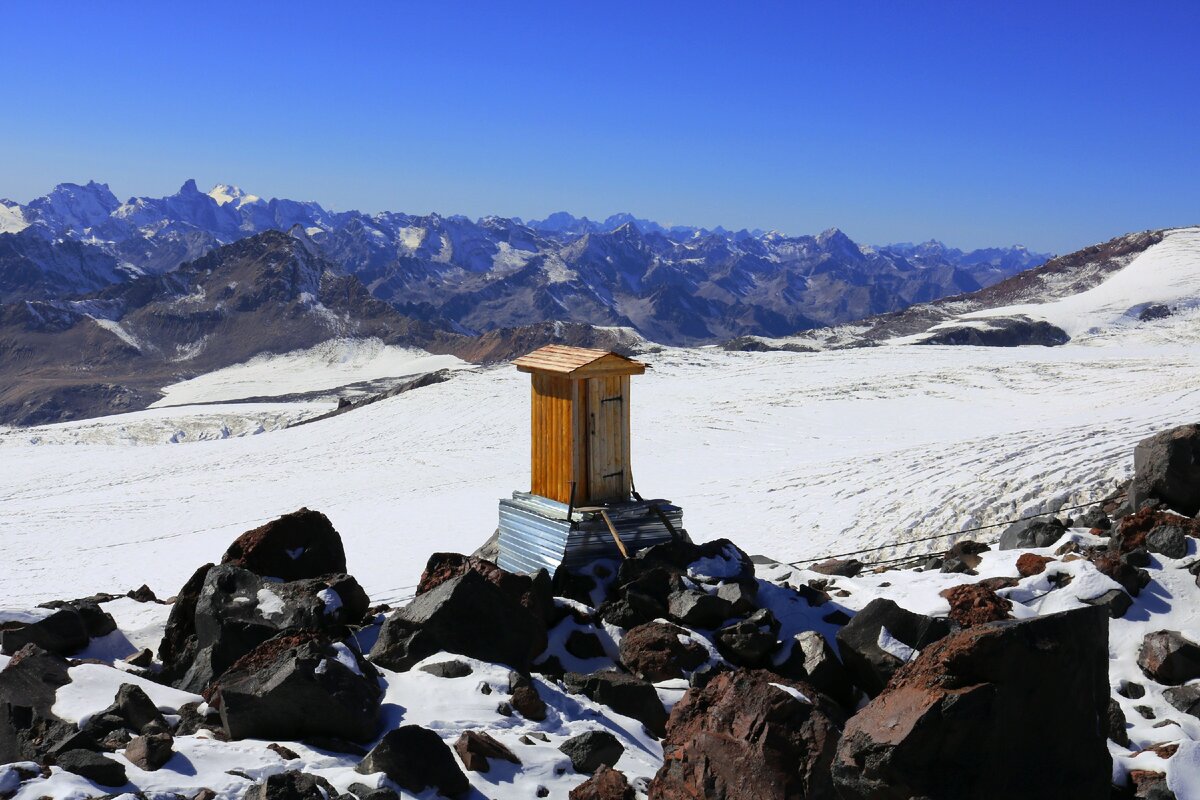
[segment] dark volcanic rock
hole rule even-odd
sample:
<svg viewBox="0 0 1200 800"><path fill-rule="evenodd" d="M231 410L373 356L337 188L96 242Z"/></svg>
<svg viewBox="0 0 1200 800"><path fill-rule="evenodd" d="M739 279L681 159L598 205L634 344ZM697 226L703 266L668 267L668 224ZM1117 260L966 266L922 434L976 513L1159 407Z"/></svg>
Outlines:
<svg viewBox="0 0 1200 800"><path fill-rule="evenodd" d="M1177 559L1184 558L1188 551L1187 538L1182 527L1170 525L1164 525L1154 528L1146 537L1146 547L1150 552L1159 554L1168 558Z"/></svg>
<svg viewBox="0 0 1200 800"><path fill-rule="evenodd" d="M422 665L419 670L438 677L447 678L458 678L467 676L473 673L472 668L464 662L456 659L451 660L436 662L429 664Z"/></svg>
<svg viewBox="0 0 1200 800"><path fill-rule="evenodd" d="M679 638L686 632L674 625L657 622L651 622L634 627L625 633L620 642L620 661L629 671L643 679L652 682L680 678L708 660L708 651L701 645L693 641L684 642Z"/></svg>
<svg viewBox="0 0 1200 800"><path fill-rule="evenodd" d="M1200 685L1190 684L1181 686L1172 686L1163 691L1163 697L1171 706L1183 712L1196 717L1200 717Z"/></svg>
<svg viewBox="0 0 1200 800"><path fill-rule="evenodd" d="M988 327L962 326L939 328L938 332L920 340L918 344L933 345L956 345L998 347L1011 347L1035 345L1046 346L1059 346L1071 340L1066 332L1046 321L1023 318L997 318L988 318Z"/></svg>
<svg viewBox="0 0 1200 800"><path fill-rule="evenodd" d="M649 796L655 800L722 798L726 800L790 800L797 797L830 800L835 797L829 769L836 748L841 725L841 713L810 687L761 670L740 670L717 675L702 689L689 691L673 708L664 745L664 763L651 784Z"/></svg>
<svg viewBox="0 0 1200 800"><path fill-rule="evenodd" d="M577 658L586 659L605 657L606 653L601 640L593 632L576 629L571 631L564 644L566 651Z"/></svg>
<svg viewBox="0 0 1200 800"><path fill-rule="evenodd" d="M127 781L125 768L121 763L98 753L87 750L76 749L59 753L56 757L56 764L67 771L81 776L102 786L113 787L123 786Z"/></svg>
<svg viewBox="0 0 1200 800"><path fill-rule="evenodd" d="M197 645L195 610L207 575L214 565L206 564L196 570L180 590L172 606L161 642L158 649L158 657L164 667L160 678L173 685L183 677L194 661Z"/></svg>
<svg viewBox="0 0 1200 800"><path fill-rule="evenodd" d="M602 766L613 767L624 752L624 748L612 733L605 731L589 731L569 738L558 749L569 757L576 772L588 774L594 773Z"/></svg>
<svg viewBox="0 0 1200 800"><path fill-rule="evenodd" d="M289 633L270 639L240 659L220 677L207 696L219 708L225 731L231 739L256 738L298 740L308 737L333 737L362 742L374 738L377 729L382 692L378 684L378 672L346 644L328 641L315 632Z"/></svg>
<svg viewBox="0 0 1200 800"><path fill-rule="evenodd" d="M388 732L376 746L365 756L356 769L359 773L370 774L381 772L408 792L421 793L428 787L433 787L441 794L451 797L457 797L467 792L470 787L469 781L455 760L452 751L434 731L415 725L406 725Z"/></svg>
<svg viewBox="0 0 1200 800"><path fill-rule="evenodd" d="M996 800L1016 798L1108 797L1112 766L1105 739L1108 708L1108 618L1102 609L1090 608L1026 620L1001 622L973 627L932 644L894 676L887 688L847 723L832 770L839 794L845 800L907 798Z"/></svg>
<svg viewBox="0 0 1200 800"><path fill-rule="evenodd" d="M261 576L291 581L347 571L345 553L340 536L325 515L306 508L302 508L243 534L232 543L222 558L221 563L241 567Z"/></svg>
<svg viewBox="0 0 1200 800"><path fill-rule="evenodd" d="M656 736L662 736L665 730L667 714L657 693L652 684L630 675L608 671L600 671L589 674L567 673L562 680L568 692L585 695L596 702L610 707L615 711L640 721Z"/></svg>
<svg viewBox="0 0 1200 800"><path fill-rule="evenodd" d="M769 610L761 609L748 618L721 629L715 635L715 643L720 654L731 662L740 666L751 668L765 666L771 653L777 645L778 622Z"/></svg>
<svg viewBox="0 0 1200 800"><path fill-rule="evenodd" d="M71 682L65 660L30 643L18 651L0 673L0 763L23 761L41 761L50 749L64 743L79 733L75 724L63 721L53 714L52 709L59 688Z"/></svg>
<svg viewBox="0 0 1200 800"><path fill-rule="evenodd" d="M360 622L367 610L369 599L354 578L342 573L281 583L265 579L250 571L233 565L220 565L207 570L194 605L192 647L184 647L183 656L190 654L192 659L174 683L175 687L194 692L201 692L237 660L268 639L282 631L302 629L322 630L334 634L343 632L345 625ZM175 676L183 665L177 662L165 670ZM167 633L174 640L177 634Z"/></svg>
<svg viewBox="0 0 1200 800"><path fill-rule="evenodd" d="M890 639L918 652L950 632L949 622L907 611L889 600L878 598L873 600L853 617L836 635L842 659L855 683L870 696L877 695L895 672L905 663L901 658L881 647L880 642ZM881 635L885 629L888 636Z"/></svg>
<svg viewBox="0 0 1200 800"><path fill-rule="evenodd" d="M1017 522L1005 529L999 540L998 549L1005 550L1028 548L1041 548L1051 546L1066 533L1067 529L1056 517L1038 517Z"/></svg>
<svg viewBox="0 0 1200 800"><path fill-rule="evenodd" d="M716 595L729 603L733 615L743 615L751 613L758 607L757 600L758 586L757 582L730 582L720 584L716 590Z"/></svg>
<svg viewBox="0 0 1200 800"><path fill-rule="evenodd" d="M1189 424L1156 434L1139 442L1134 451L1134 477L1129 489L1129 499L1135 510L1147 499L1156 499L1183 515L1192 517L1200 513L1200 424Z"/></svg>
<svg viewBox="0 0 1200 800"><path fill-rule="evenodd" d="M245 800L331 800L339 796L337 791L325 778L297 771L288 771L267 777L263 782L253 785L246 793Z"/></svg>
<svg viewBox="0 0 1200 800"><path fill-rule="evenodd" d="M1163 684L1172 685L1182 684L1200 676L1200 646L1185 637L1177 631L1162 630L1145 635L1137 660L1139 666L1148 677Z"/></svg>
<svg viewBox="0 0 1200 800"><path fill-rule="evenodd" d="M848 672L824 636L814 631L805 631L794 636L790 653L782 664L772 670L791 679L807 683L845 707L851 707L855 693Z"/></svg>
<svg viewBox="0 0 1200 800"><path fill-rule="evenodd" d="M475 731L464 731L455 743L453 749L459 756L467 770L484 773L490 770L489 758L503 760L519 765L521 761L510 749L485 732Z"/></svg>
<svg viewBox="0 0 1200 800"><path fill-rule="evenodd" d="M1107 609L1110 617L1114 619L1123 617L1133 603L1132 598L1122 589L1113 589L1094 598L1081 601L1089 605L1102 606Z"/></svg>
<svg viewBox="0 0 1200 800"><path fill-rule="evenodd" d="M543 621L476 571L468 571L444 581L429 591L421 594L387 619L371 652L371 660L388 669L404 672L417 662L441 650L487 661L502 663L527 673L531 662L546 646L546 633Z"/></svg>
<svg viewBox="0 0 1200 800"><path fill-rule="evenodd" d="M418 597L434 589L446 581L469 572L478 574L545 624L549 623L554 612L553 583L548 573L542 569L533 576L507 572L492 562L480 558L453 553L435 553L428 560L415 593Z"/></svg>
<svg viewBox="0 0 1200 800"><path fill-rule="evenodd" d="M719 596L692 589L686 589L682 591L673 592L668 598L668 614L672 620L688 626L709 629L716 628L732 616L732 607L730 603Z"/></svg>
<svg viewBox="0 0 1200 800"><path fill-rule="evenodd" d="M635 800L635 792L623 773L602 764L596 770L592 776L569 792L569 800Z"/></svg>
<svg viewBox="0 0 1200 800"><path fill-rule="evenodd" d="M74 608L68 606L59 609L46 617L32 623L10 627L0 631L0 652L10 656L27 644L33 644L44 650L61 655L70 655L87 646L89 639L88 631L83 616Z"/></svg>
<svg viewBox="0 0 1200 800"><path fill-rule="evenodd" d="M822 574L834 576L853 577L859 574L862 570L864 566L862 562L856 559L844 560L831 559L813 565L808 568L812 571Z"/></svg>

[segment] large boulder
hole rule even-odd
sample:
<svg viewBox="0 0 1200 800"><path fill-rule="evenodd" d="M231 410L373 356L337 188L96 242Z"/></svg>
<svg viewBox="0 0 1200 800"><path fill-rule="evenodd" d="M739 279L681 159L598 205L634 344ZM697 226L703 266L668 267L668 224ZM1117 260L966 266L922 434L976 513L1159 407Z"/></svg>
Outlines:
<svg viewBox="0 0 1200 800"><path fill-rule="evenodd" d="M450 748L435 732L417 725L406 725L388 732L364 758L356 768L359 773L366 774L382 773L408 792L419 794L430 786L447 797L459 797L470 789L469 781L456 761Z"/></svg>
<svg viewBox="0 0 1200 800"><path fill-rule="evenodd" d="M315 631L285 632L265 642L241 658L222 674L206 696L218 709L227 735L232 739L252 738L298 740L310 737L332 737L362 742L372 739L377 732L382 695L378 671L348 645L327 639Z"/></svg>
<svg viewBox="0 0 1200 800"><path fill-rule="evenodd" d="M569 692L586 696L596 702L608 706L617 712L636 719L644 724L648 730L656 736L663 736L668 716L653 685L633 676L611 671L599 671L589 674L567 672L563 679L564 685Z"/></svg>
<svg viewBox="0 0 1200 800"><path fill-rule="evenodd" d="M754 668L764 666L769 662L770 655L778 643L777 636L780 626L779 622L768 609L760 609L747 618L719 630L714 637L716 646L721 655L738 666Z"/></svg>
<svg viewBox="0 0 1200 800"><path fill-rule="evenodd" d="M999 550L1006 550L1028 548L1042 548L1051 546L1067 532L1066 526L1054 516L1027 519L1016 522L1006 528L1001 535L998 545Z"/></svg>
<svg viewBox="0 0 1200 800"><path fill-rule="evenodd" d="M568 739L559 746L559 750L568 756L576 772L591 774L604 767L613 767L624 753L624 747L614 735L607 731L593 730L576 735Z"/></svg>
<svg viewBox="0 0 1200 800"><path fill-rule="evenodd" d="M1160 683L1170 685L1178 685L1200 677L1200 646L1185 637L1177 631L1161 630L1145 635L1138 655L1137 664L1147 676Z"/></svg>
<svg viewBox="0 0 1200 800"><path fill-rule="evenodd" d="M692 672L710 658L705 647L685 636L686 632L677 626L660 622L649 622L630 629L621 638L619 649L621 663L631 672L644 680L652 682L682 678L686 672Z"/></svg>
<svg viewBox="0 0 1200 800"><path fill-rule="evenodd" d="M898 671L886 689L847 723L832 769L839 793L844 800L889 800L903 798L998 800L1016 798L1108 798L1112 765L1105 738L1109 698L1108 669L1108 617L1103 608L1088 608L1032 619L985 624L956 633L928 646L915 660Z"/></svg>
<svg viewBox="0 0 1200 800"><path fill-rule="evenodd" d="M123 786L127 781L126 770L121 763L99 753L84 749L73 749L58 754L56 758L57 765L68 772L76 774L101 786L112 787Z"/></svg>
<svg viewBox="0 0 1200 800"><path fill-rule="evenodd" d="M17 652L0 673L0 764L22 761L41 761L51 748L72 737L78 732L76 725L61 720L52 711L59 688L71 682L66 661L57 655L52 654L30 643Z"/></svg>
<svg viewBox="0 0 1200 800"><path fill-rule="evenodd" d="M264 525L244 533L233 542L222 557L221 563L241 567L261 576L291 581L347 571L345 552L340 536L325 515L304 507Z"/></svg>
<svg viewBox="0 0 1200 800"><path fill-rule="evenodd" d="M305 629L340 632L348 625L360 622L367 611L369 599L353 577L342 574L284 582L268 580L248 570L232 565L218 565L207 570L193 607L191 645L172 649L179 657L192 659L185 665L177 661L164 665L176 688L200 693L237 660L281 631ZM172 632L169 621L167 637L176 642L180 637L182 624Z"/></svg>
<svg viewBox="0 0 1200 800"><path fill-rule="evenodd" d="M1158 500L1170 508L1190 518L1200 513L1200 424L1189 424L1156 434L1139 442L1134 450L1134 477L1128 490L1131 506L1136 511L1145 500Z"/></svg>
<svg viewBox="0 0 1200 800"><path fill-rule="evenodd" d="M650 800L700 800L788 800L792 798L831 799L835 797L829 769L837 744L842 718L840 711L825 700L810 686L761 670L740 670L717 675L704 688L690 690L672 711L664 744L664 762L650 786Z"/></svg>
<svg viewBox="0 0 1200 800"><path fill-rule="evenodd" d="M554 612L553 583L547 571L540 570L532 576L505 571L493 562L481 558L453 553L435 553L428 560L415 593L418 597L434 589L446 581L469 572L475 572L492 584L503 593L526 609L537 618L548 624Z"/></svg>
<svg viewBox="0 0 1200 800"><path fill-rule="evenodd" d="M46 651L60 655L70 655L87 646L89 639L89 633L84 618L75 607L65 606L36 621L25 624L8 623L0 633L0 653L12 655L27 644L33 644Z"/></svg>
<svg viewBox="0 0 1200 800"><path fill-rule="evenodd" d="M160 678L173 685L182 678L194 661L197 647L195 612L207 575L214 565L210 563L198 568L185 583L178 593L172 606L157 653L162 666Z"/></svg>
<svg viewBox="0 0 1200 800"><path fill-rule="evenodd" d="M733 615L732 604L717 595L693 589L685 589L670 594L668 598L668 614L672 620L694 628L715 629L727 620Z"/></svg>
<svg viewBox="0 0 1200 800"><path fill-rule="evenodd" d="M857 613L836 635L842 660L856 684L870 696L877 695L895 672L921 650L950 633L949 623L945 619L934 618L911 612L884 598L876 598Z"/></svg>
<svg viewBox="0 0 1200 800"><path fill-rule="evenodd" d="M386 619L370 655L371 660L388 669L404 672L421 660L440 651L444 651L506 665L527 673L531 662L546 646L545 622L476 571L467 571L448 579L421 595Z"/></svg>

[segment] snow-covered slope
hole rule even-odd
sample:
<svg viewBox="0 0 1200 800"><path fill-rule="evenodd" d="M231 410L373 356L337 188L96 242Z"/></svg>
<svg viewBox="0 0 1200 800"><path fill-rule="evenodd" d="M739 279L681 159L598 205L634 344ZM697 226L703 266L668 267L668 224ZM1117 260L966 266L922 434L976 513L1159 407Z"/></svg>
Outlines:
<svg viewBox="0 0 1200 800"><path fill-rule="evenodd" d="M350 384L415 375L442 369L459 369L467 364L454 356L430 354L422 350L387 345L378 339L332 339L311 348L283 354L262 354L242 363L207 373L192 379L164 387L162 398L150 408L304 394L333 390Z"/></svg>
<svg viewBox="0 0 1200 800"><path fill-rule="evenodd" d="M1200 385L1200 319L1194 313L1161 320L1116 337L1053 348L886 347L823 353L732 353L719 350L670 350L644 355L653 368L633 382L633 470L638 490L683 504L686 527L699 540L730 536L746 548L789 561L979 525L1103 496L1129 475L1131 443L1156 430L1195 419ZM169 595L197 564L216 558L234 534L301 505L325 511L344 535L359 578L375 600L384 601L415 583L428 552L473 550L495 529L497 498L528 487L528 378L509 366L459 371L451 381L419 389L319 423L247 437L176 444L163 439L152 445L107 444L102 429L133 424L122 415L74 427L55 426L0 432L0 549L21 565L5 577L9 592L35 601L102 590L123 590L146 582Z"/></svg>
<svg viewBox="0 0 1200 800"><path fill-rule="evenodd" d="M1173 311L1186 311L1200 306L1200 226L1167 231L1161 242L1148 248L1122 269L1094 288L1046 303L1031 303L983 310L963 315L959 321L986 320L1023 316L1048 322L1065 331L1072 337L1098 333L1115 328L1138 324L1141 313L1151 306L1162 305ZM953 320L933 329L953 325Z"/></svg>

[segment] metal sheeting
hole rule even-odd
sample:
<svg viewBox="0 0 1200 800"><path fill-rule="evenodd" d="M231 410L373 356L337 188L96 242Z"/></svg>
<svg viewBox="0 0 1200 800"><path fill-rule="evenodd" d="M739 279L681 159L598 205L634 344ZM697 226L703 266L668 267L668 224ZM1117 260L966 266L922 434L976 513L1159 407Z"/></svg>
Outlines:
<svg viewBox="0 0 1200 800"><path fill-rule="evenodd" d="M552 575L561 563L573 568L582 566L596 559L620 558L620 554L600 513L574 511L567 521L568 505L525 492L514 492L512 499L502 499L499 504L499 567L513 572L532 573L545 567ZM639 549L671 540L670 531L650 508L651 504L658 506L677 531L683 532L681 508L662 499L639 503L633 502L612 504L605 507L623 542L631 553Z"/></svg>

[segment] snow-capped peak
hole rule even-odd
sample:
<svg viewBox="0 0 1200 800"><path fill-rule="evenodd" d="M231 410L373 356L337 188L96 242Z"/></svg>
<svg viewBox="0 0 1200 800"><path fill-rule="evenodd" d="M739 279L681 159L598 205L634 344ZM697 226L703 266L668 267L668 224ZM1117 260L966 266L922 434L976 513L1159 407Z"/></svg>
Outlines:
<svg viewBox="0 0 1200 800"><path fill-rule="evenodd" d="M207 194L220 205L232 204L236 208L240 208L245 205L259 201L260 197L247 193L238 186L223 184L216 184Z"/></svg>

